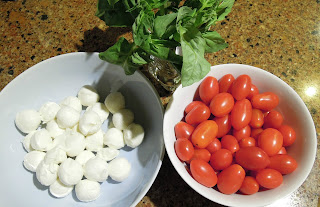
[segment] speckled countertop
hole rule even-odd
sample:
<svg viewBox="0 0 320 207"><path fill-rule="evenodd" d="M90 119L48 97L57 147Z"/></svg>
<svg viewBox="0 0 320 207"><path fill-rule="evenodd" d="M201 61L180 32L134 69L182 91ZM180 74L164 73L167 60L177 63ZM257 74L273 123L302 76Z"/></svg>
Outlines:
<svg viewBox="0 0 320 207"><path fill-rule="evenodd" d="M275 0L271 1L257 0L237 0L234 5L232 13L214 28L230 43L228 48L220 52L207 55L207 59L213 64L234 63L248 64L262 68L278 76L292 87L299 94L306 104L314 120L318 138L317 158L311 173L302 186L289 197L272 206L319 206L320 181L318 181L320 172L319 166L320 118L320 10L320 0ZM103 51L114 43L120 35L131 39L130 30L121 28L108 28L95 16L96 0L20 0L18 1L0 1L0 91L4 88L11 80L30 67L41 61L57 55L79 51ZM152 206L222 206L204 198L191 189L180 177L174 169L166 155L159 174L150 190L138 205L139 207ZM165 103L170 95L160 88L157 89Z"/></svg>

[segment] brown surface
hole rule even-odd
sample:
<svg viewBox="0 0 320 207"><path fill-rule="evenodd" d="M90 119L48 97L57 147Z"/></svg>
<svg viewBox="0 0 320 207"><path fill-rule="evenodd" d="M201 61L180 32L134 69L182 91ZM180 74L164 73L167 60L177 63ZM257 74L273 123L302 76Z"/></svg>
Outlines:
<svg viewBox="0 0 320 207"><path fill-rule="evenodd" d="M271 72L289 84L301 97L305 102L315 122L319 144L320 120L320 80L320 0L294 0L290 1L284 0L265 1L261 0L237 0L232 12L224 21L219 23L216 28L219 32L229 43L229 48L217 53L206 56L211 64L238 63L256 66ZM79 51L103 51L115 42L120 35L131 39L130 30L121 28L113 29L107 28L104 23L94 16L97 1L89 0L55 0L51 1L43 0L21 1L0 1L0 90L18 75L33 65L48 58L61 54ZM180 177L174 169L166 155L160 171L155 182L147 194L138 205L139 207L152 206L221 206L204 198L191 189ZM303 185L289 197L276 206L318 206L320 184L318 180L320 171L318 157L320 153L318 143L317 159L311 173ZM313 87L317 90L314 95L309 95L305 92L309 87ZM165 102L168 100L166 92L158 88L160 94Z"/></svg>

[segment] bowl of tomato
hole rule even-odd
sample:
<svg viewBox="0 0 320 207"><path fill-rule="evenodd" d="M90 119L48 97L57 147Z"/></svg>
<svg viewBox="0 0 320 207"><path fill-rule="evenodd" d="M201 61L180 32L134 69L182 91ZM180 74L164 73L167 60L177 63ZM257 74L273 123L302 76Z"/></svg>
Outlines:
<svg viewBox="0 0 320 207"><path fill-rule="evenodd" d="M299 188L308 176L313 166L316 156L317 140L314 122L305 104L298 94L286 83L274 75L262 69L248 65L236 64L225 64L211 67L211 71L200 81L188 87L179 86L174 93L166 109L163 125L164 140L167 153L175 169L187 184L200 194L212 201L228 206L264 206L272 203L287 196Z"/></svg>

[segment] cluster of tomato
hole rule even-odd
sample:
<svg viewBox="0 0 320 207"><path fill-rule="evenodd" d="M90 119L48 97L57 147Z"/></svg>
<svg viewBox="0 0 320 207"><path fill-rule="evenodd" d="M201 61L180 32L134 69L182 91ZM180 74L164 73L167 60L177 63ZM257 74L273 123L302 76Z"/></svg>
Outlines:
<svg viewBox="0 0 320 207"><path fill-rule="evenodd" d="M286 153L286 148L295 142L296 134L292 127L283 124L283 115L274 109L279 103L279 99L277 95L271 92L259 93L258 89L251 81L250 75L241 75L235 79L230 73L218 80L210 76L204 79L200 85L194 100L186 107L184 120L175 125L175 134L177 139L174 147L179 160L186 162L187 169L194 179L201 184L208 187L216 186L219 191L225 194L232 194L237 192L249 195L262 190L277 188L283 181L283 175L293 172L297 167L297 163L295 159Z"/></svg>

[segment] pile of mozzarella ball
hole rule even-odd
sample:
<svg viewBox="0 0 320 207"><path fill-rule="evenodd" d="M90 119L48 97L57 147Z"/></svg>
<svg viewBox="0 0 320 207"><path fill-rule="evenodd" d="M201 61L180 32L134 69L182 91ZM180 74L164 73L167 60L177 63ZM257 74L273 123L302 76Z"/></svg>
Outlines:
<svg viewBox="0 0 320 207"><path fill-rule="evenodd" d="M126 145L132 148L136 147L142 143L144 136L144 130L141 125L134 123L134 115L132 111L125 108L125 97L119 92L114 92L109 94L103 103L99 102L100 97L96 90L91 86L85 85L79 91L77 97L73 96L66 97L60 104L53 102L46 102L38 111L34 110L26 110L19 112L16 116L15 123L18 129L27 134L24 138L22 142L25 149L28 153L25 155L23 163L26 169L35 173L38 180L43 186L49 186L49 190L52 195L59 198L67 196L75 188L76 197L81 201L86 202L92 201L98 198L100 194L100 183L106 181L109 175L115 181L121 182L127 178L131 170L131 165L127 159L122 157L118 157L120 149ZM106 133L101 128L102 124L108 119L110 111L112 114L112 120ZM86 107L85 111L81 111L83 106Z"/></svg>

